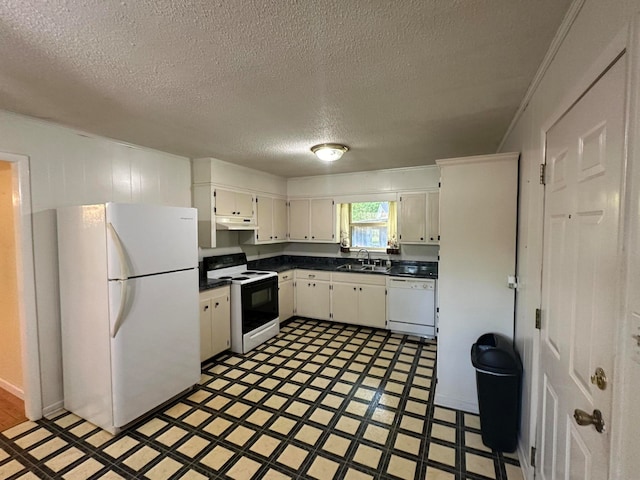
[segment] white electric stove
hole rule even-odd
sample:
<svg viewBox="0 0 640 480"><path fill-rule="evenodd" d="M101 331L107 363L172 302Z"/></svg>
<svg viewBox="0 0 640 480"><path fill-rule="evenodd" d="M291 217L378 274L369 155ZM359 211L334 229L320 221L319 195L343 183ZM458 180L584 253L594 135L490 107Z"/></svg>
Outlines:
<svg viewBox="0 0 640 480"><path fill-rule="evenodd" d="M247 265L246 255L243 253L208 257L203 260L208 279L225 279L231 282L230 302L231 306L231 350L236 353L246 353L279 333L278 290L278 276L277 272L248 270Z"/></svg>

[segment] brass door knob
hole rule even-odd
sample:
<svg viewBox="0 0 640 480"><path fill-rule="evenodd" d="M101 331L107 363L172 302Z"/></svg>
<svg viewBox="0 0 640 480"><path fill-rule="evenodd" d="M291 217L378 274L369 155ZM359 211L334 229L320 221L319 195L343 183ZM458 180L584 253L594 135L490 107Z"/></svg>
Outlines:
<svg viewBox="0 0 640 480"><path fill-rule="evenodd" d="M594 425L596 430L600 433L603 433L605 430L605 423L603 419L601 411L596 409L594 410L592 415L585 411L578 409L574 409L574 418L579 425L584 426L590 425Z"/></svg>

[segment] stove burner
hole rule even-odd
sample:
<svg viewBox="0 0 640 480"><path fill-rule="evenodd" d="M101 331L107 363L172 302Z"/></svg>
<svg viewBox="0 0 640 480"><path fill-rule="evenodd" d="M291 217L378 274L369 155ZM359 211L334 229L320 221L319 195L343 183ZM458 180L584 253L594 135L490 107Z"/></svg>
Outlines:
<svg viewBox="0 0 640 480"><path fill-rule="evenodd" d="M227 280L229 279L232 279L232 277L230 276L222 276L217 278Z"/></svg>
<svg viewBox="0 0 640 480"><path fill-rule="evenodd" d="M240 276L238 277L233 277L232 280L247 280L250 278L245 276Z"/></svg>
<svg viewBox="0 0 640 480"><path fill-rule="evenodd" d="M241 273L243 275L255 275L259 276L268 274L266 272L256 271L246 271Z"/></svg>

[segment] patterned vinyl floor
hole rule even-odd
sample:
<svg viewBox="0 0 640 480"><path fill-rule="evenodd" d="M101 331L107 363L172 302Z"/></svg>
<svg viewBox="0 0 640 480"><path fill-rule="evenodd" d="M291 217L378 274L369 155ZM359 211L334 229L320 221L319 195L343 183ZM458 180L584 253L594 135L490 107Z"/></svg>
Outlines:
<svg viewBox="0 0 640 480"><path fill-rule="evenodd" d="M51 419L23 423L0 434L0 479L126 479L133 478L164 479L251 478L280 479L335 479L522 480L516 456L490 452L481 442L478 416L434 406L432 402L435 385L432 381L436 357L435 344L420 339L367 328L300 319L296 319L282 326L280 335L246 355L225 354L204 365L200 386L115 438L67 411Z"/></svg>

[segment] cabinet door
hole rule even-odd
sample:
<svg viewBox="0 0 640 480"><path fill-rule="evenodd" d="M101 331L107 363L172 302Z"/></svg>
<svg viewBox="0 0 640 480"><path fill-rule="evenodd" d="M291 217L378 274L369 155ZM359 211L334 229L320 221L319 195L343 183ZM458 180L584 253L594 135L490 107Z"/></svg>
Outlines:
<svg viewBox="0 0 640 480"><path fill-rule="evenodd" d="M204 298L199 301L200 309L200 358L201 362L213 356L212 337L212 317L211 298Z"/></svg>
<svg viewBox="0 0 640 480"><path fill-rule="evenodd" d="M257 224L259 228L256 233L256 237L259 242L269 242L273 240L273 198L260 196L256 198L257 204Z"/></svg>
<svg viewBox="0 0 640 480"><path fill-rule="evenodd" d="M324 320L329 320L331 316L331 303L330 282L317 281L312 283L313 299L314 300L313 311L314 315L311 317L314 318Z"/></svg>
<svg viewBox="0 0 640 480"><path fill-rule="evenodd" d="M231 191L220 189L215 189L215 214L219 216L230 216L236 214L236 193Z"/></svg>
<svg viewBox="0 0 640 480"><path fill-rule="evenodd" d="M439 192L429 192L428 197L428 233L429 243L439 243Z"/></svg>
<svg viewBox="0 0 640 480"><path fill-rule="evenodd" d="M309 223L310 203L308 199L289 200L289 228L290 240L309 240L309 228L310 222Z"/></svg>
<svg viewBox="0 0 640 480"><path fill-rule="evenodd" d="M352 324L355 323L360 323L357 321L358 315L358 285L347 283L333 283L332 300L332 319L335 321Z"/></svg>
<svg viewBox="0 0 640 480"><path fill-rule="evenodd" d="M335 239L334 203L332 199L312 199L310 203L311 239L317 241L323 241L330 242Z"/></svg>
<svg viewBox="0 0 640 480"><path fill-rule="evenodd" d="M281 322L288 319L293 316L294 304L294 295L293 280L287 280L279 283L279 317Z"/></svg>
<svg viewBox="0 0 640 480"><path fill-rule="evenodd" d="M330 286L329 282L309 280L296 280L296 315L317 319L328 320L330 317Z"/></svg>
<svg viewBox="0 0 640 480"><path fill-rule="evenodd" d="M401 243L426 243L426 212L427 198L426 193L414 193L412 194L402 194L400 202L400 237Z"/></svg>
<svg viewBox="0 0 640 480"><path fill-rule="evenodd" d="M287 237L287 211L286 202L284 199L274 198L273 201L273 239L277 241L286 241Z"/></svg>
<svg viewBox="0 0 640 480"><path fill-rule="evenodd" d="M213 355L215 355L229 348L230 348L230 307L228 289L224 289L222 293L215 295L211 298L212 322L212 345Z"/></svg>
<svg viewBox="0 0 640 480"><path fill-rule="evenodd" d="M313 282L309 280L297 280L295 288L296 308L296 314L300 316L314 318L314 313L315 306Z"/></svg>
<svg viewBox="0 0 640 480"><path fill-rule="evenodd" d="M236 215L247 217L253 216L253 197L251 194L236 192L235 195L235 207Z"/></svg>
<svg viewBox="0 0 640 480"><path fill-rule="evenodd" d="M379 328L386 328L386 295L384 286L360 285L358 288L358 309L359 313L358 320L358 324Z"/></svg>

